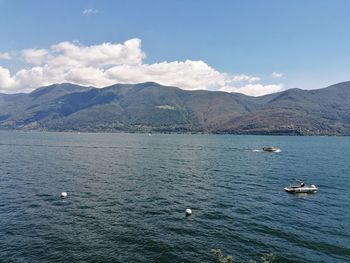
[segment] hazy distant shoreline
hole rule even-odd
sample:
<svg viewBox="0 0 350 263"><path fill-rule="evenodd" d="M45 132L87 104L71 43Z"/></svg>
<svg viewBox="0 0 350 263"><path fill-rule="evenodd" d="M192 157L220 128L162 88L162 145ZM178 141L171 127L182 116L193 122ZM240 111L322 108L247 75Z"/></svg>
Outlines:
<svg viewBox="0 0 350 263"><path fill-rule="evenodd" d="M350 135L342 134L309 134L287 133L220 133L198 132L174 132L168 131L170 132L148 131L112 131L108 130L90 131L65 130L41 130L39 129L35 130L17 129L0 129L0 132L9 132L40 133L61 133L84 134L116 134L142 134L149 135L147 134L156 135L176 134L183 135L231 135L254 136L273 136L296 137L349 137Z"/></svg>

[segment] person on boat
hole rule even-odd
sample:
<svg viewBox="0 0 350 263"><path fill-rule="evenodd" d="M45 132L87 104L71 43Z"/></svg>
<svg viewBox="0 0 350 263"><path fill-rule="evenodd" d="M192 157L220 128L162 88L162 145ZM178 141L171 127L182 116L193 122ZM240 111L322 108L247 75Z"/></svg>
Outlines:
<svg viewBox="0 0 350 263"><path fill-rule="evenodd" d="M301 182L300 187L304 187L305 186L304 182Z"/></svg>

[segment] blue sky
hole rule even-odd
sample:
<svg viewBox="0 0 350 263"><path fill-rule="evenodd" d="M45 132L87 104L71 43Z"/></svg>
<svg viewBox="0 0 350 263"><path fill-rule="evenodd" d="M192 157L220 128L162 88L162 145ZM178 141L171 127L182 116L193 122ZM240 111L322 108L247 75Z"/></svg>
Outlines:
<svg viewBox="0 0 350 263"><path fill-rule="evenodd" d="M350 60L350 1L313 0L301 1L232 1L226 0L218 1L158 0L144 1L138 0L116 1L46 1L42 0L30 1L0 0L0 54L10 54L12 59L0 59L0 66L4 69L9 69L11 77L15 77L16 72L23 68L29 68L34 66L19 57L23 49L48 49L53 45L66 41L84 46L99 45L105 42L120 43L136 38L141 40L140 48L145 55L142 64L150 64L162 62L187 61L202 61L216 71L224 74L256 77L260 80L251 82L263 85L280 85L285 88L299 88L308 89L324 87L334 83L349 80ZM204 88L211 89L219 89L220 83ZM84 15L83 10L92 10L89 15ZM273 72L282 74L277 75L271 76ZM235 86L248 84L240 83ZM17 85L16 89L23 88Z"/></svg>

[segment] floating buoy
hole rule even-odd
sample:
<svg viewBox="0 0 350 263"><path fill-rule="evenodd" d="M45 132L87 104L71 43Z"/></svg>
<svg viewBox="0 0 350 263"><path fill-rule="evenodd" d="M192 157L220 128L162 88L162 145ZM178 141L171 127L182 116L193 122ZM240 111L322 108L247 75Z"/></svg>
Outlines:
<svg viewBox="0 0 350 263"><path fill-rule="evenodd" d="M60 196L62 197L60 198L67 198L68 195L67 192L62 192Z"/></svg>
<svg viewBox="0 0 350 263"><path fill-rule="evenodd" d="M192 214L192 210L188 208L187 210L186 208L185 214L186 212L186 216L190 216Z"/></svg>

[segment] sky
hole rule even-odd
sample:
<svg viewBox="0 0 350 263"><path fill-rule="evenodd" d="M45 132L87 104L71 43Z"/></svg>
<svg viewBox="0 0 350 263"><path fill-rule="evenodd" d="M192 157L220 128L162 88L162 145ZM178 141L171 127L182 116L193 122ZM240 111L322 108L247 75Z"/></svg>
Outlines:
<svg viewBox="0 0 350 263"><path fill-rule="evenodd" d="M55 83L69 82L90 86L102 87L118 83L136 83L149 81L190 90L201 89L240 92L248 95L257 96L292 88L310 89L321 88L340 82L350 80L350 0L298 0L290 1L268 0L264 1L242 0L201 0L197 1L181 0L115 0L111 1L55 0L0 0L0 92L7 93L28 92L38 87Z"/></svg>

